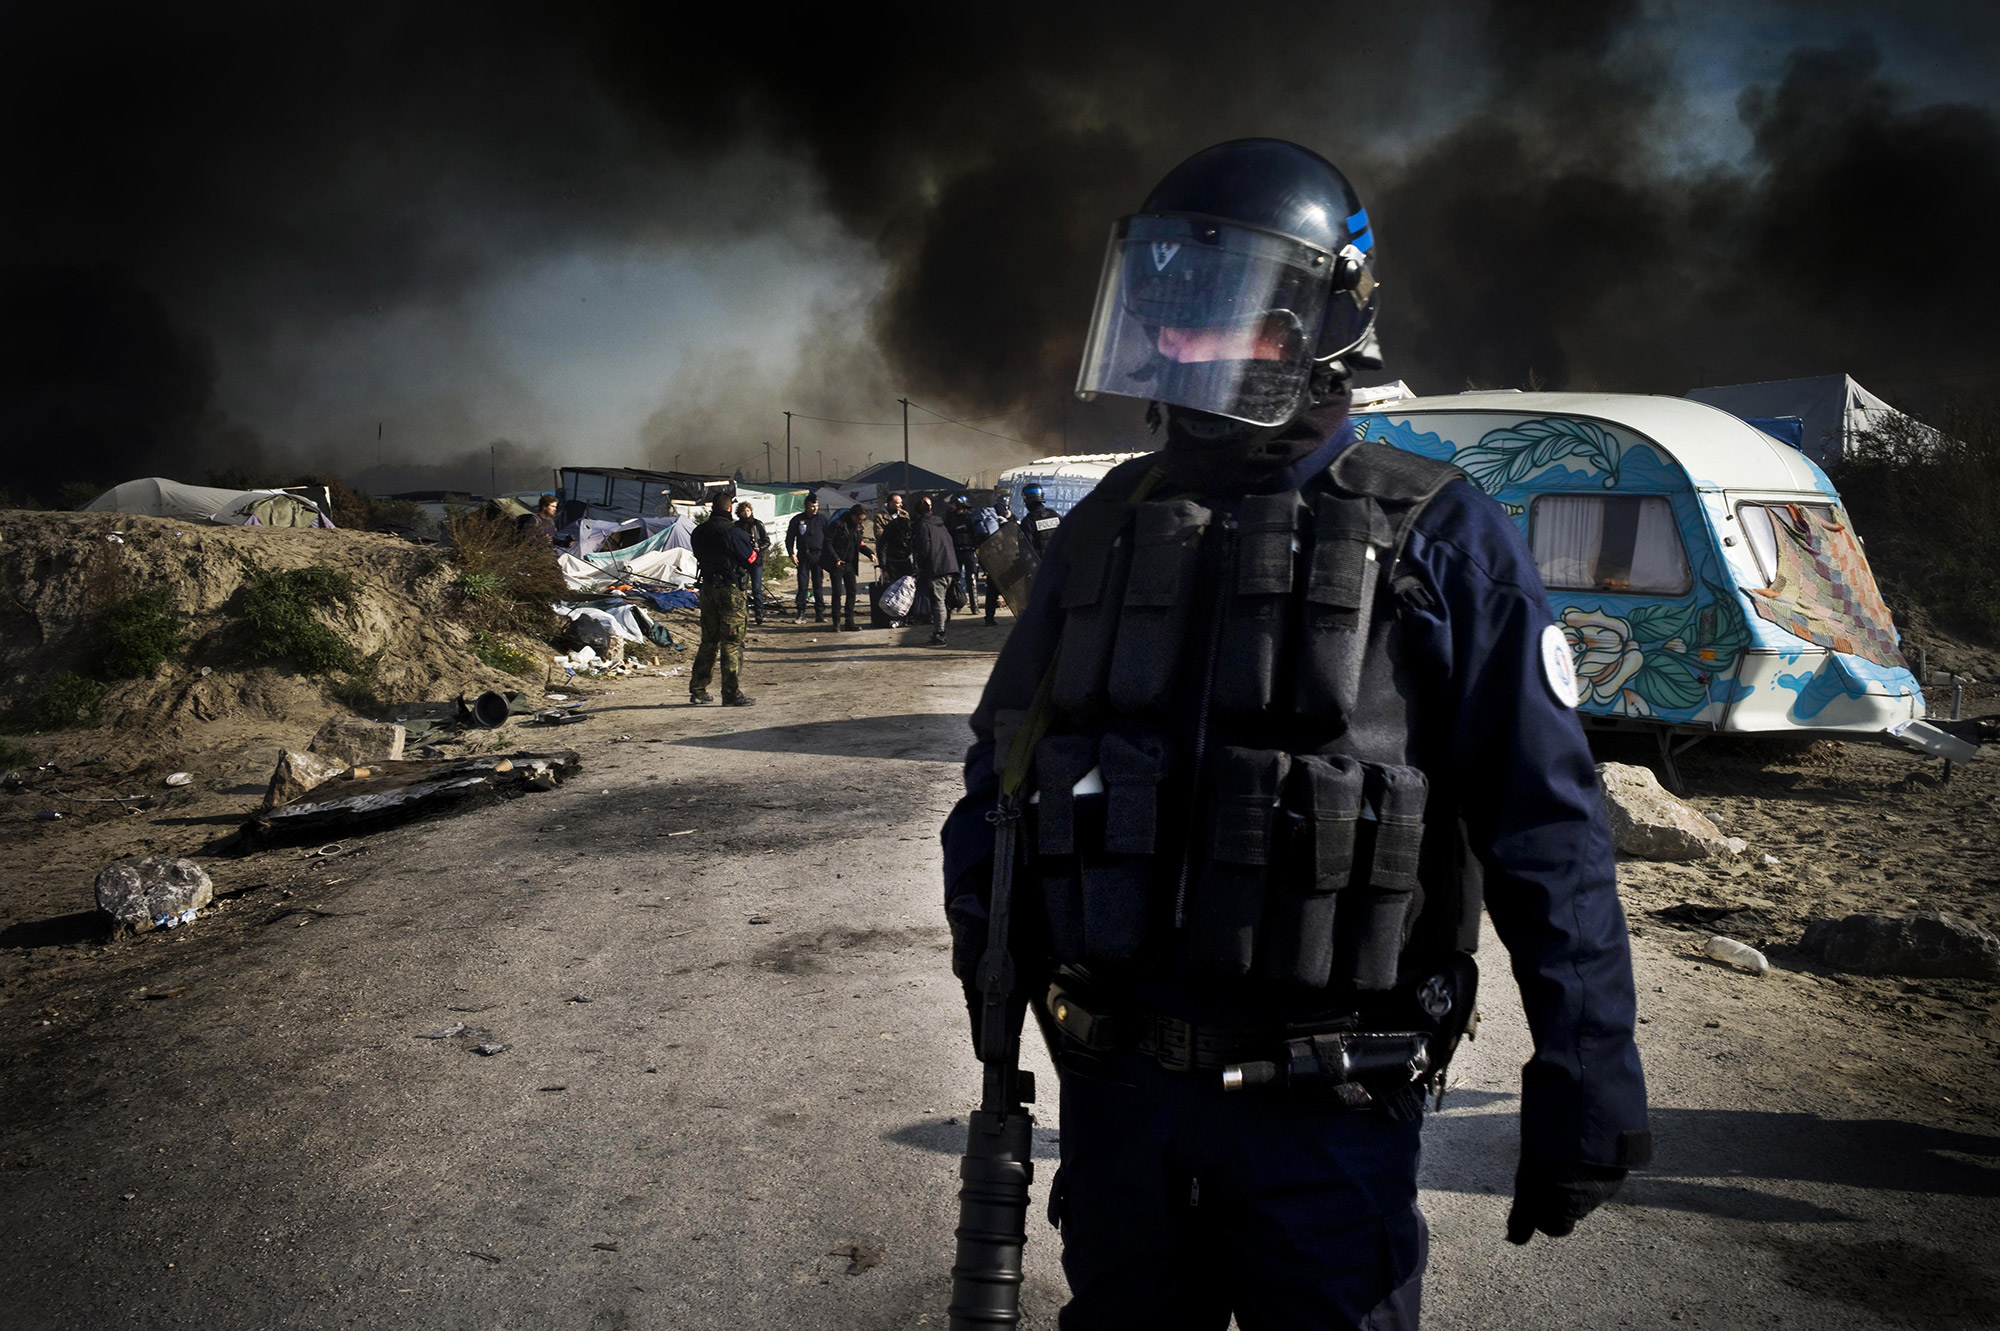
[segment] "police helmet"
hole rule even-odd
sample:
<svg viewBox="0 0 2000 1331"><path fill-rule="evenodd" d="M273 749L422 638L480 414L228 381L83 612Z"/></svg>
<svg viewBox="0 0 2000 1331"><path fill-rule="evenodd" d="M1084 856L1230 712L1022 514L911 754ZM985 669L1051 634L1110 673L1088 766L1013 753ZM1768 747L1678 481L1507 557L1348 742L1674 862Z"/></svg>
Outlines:
<svg viewBox="0 0 2000 1331"><path fill-rule="evenodd" d="M1025 502L1040 501L1043 497L1044 492L1042 487L1038 484L1029 484L1022 489L1022 497Z"/></svg>
<svg viewBox="0 0 2000 1331"><path fill-rule="evenodd" d="M1313 151L1280 139L1242 139L1208 148L1175 167L1149 194L1139 212L1114 223L1077 388L1086 401L1101 392L1134 397L1263 426L1283 425L1358 366L1379 365L1373 334L1375 314L1374 238L1366 210L1342 172Z"/></svg>

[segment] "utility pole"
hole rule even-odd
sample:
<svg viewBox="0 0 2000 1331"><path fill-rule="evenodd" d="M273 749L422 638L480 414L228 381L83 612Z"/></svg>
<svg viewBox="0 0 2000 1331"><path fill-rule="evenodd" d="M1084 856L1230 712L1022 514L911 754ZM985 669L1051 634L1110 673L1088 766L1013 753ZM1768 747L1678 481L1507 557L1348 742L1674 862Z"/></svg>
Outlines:
<svg viewBox="0 0 2000 1331"><path fill-rule="evenodd" d="M824 450L819 448L816 452L820 480L826 480L824 464Z"/></svg>
<svg viewBox="0 0 2000 1331"><path fill-rule="evenodd" d="M788 486L792 481L792 453L791 428L793 412L785 410L786 427L787 475Z"/></svg>
<svg viewBox="0 0 2000 1331"><path fill-rule="evenodd" d="M903 398L899 400L903 408L903 488L906 503L910 486L909 431L909 399Z"/></svg>
<svg viewBox="0 0 2000 1331"><path fill-rule="evenodd" d="M766 452L766 463L767 483L773 479L771 456L771 445L769 441L764 441L763 446Z"/></svg>

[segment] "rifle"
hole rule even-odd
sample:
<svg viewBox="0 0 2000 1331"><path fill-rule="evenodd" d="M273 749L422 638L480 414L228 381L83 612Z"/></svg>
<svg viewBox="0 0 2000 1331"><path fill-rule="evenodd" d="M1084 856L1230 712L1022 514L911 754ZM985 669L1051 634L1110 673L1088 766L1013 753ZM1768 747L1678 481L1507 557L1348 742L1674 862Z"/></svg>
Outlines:
<svg viewBox="0 0 2000 1331"><path fill-rule="evenodd" d="M981 1107L970 1117L966 1150L961 1163L960 1209L949 1318L951 1331L1017 1325L1032 1166L1033 1076L1018 1067L1021 1015L1009 1013L1016 969L1009 945L1012 888L1021 806L1018 797L1004 788L997 807L987 818L995 827L994 873L988 909L988 941L980 966L981 1016L979 1055L984 1066Z"/></svg>

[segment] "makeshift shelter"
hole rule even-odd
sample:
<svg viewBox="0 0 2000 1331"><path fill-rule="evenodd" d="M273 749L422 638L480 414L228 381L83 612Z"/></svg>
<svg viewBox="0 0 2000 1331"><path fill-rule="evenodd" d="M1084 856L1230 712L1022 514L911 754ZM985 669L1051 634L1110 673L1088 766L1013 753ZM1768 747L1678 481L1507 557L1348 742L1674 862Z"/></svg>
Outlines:
<svg viewBox="0 0 2000 1331"><path fill-rule="evenodd" d="M1587 723L1645 726L1673 733L1801 731L1884 737L1923 717L1926 705L1839 496L1823 471L1802 454L1718 408L1675 398L1567 393L1482 393L1397 401L1354 416L1361 436L1454 464L1506 509L1532 548L1553 610L1573 656Z"/></svg>
<svg viewBox="0 0 2000 1331"><path fill-rule="evenodd" d="M850 476L836 487L844 492L863 485L878 485L883 493L896 492L909 494L961 490L964 483L914 464L907 464L900 460L891 460L874 464Z"/></svg>
<svg viewBox="0 0 2000 1331"><path fill-rule="evenodd" d="M1909 418L1844 373L1803 378L1701 388L1688 392L1687 399L1717 407L1792 444L1821 466L1838 461L1852 450L1857 434Z"/></svg>
<svg viewBox="0 0 2000 1331"><path fill-rule="evenodd" d="M279 489L245 490L187 485L167 478L153 477L124 482L84 505L84 511L125 513L220 525L253 525L332 528L333 523L321 509L296 495Z"/></svg>
<svg viewBox="0 0 2000 1331"><path fill-rule="evenodd" d="M687 506L708 507L708 495L716 488L732 484L726 476L626 468L564 467L557 474L565 523L581 517L610 518L656 517Z"/></svg>
<svg viewBox="0 0 2000 1331"><path fill-rule="evenodd" d="M1035 460L1003 471L997 479L996 492L1008 496L1014 515L1019 516L1024 510L1020 491L1029 484L1039 484L1043 489L1044 504L1060 513L1065 513L1091 491L1101 479L1120 463L1143 454L1129 453L1054 456Z"/></svg>

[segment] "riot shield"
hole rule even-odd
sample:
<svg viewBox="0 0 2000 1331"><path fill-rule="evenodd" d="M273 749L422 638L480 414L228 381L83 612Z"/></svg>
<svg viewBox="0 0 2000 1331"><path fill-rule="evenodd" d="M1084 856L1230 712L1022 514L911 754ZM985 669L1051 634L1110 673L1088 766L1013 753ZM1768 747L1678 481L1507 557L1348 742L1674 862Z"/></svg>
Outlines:
<svg viewBox="0 0 2000 1331"><path fill-rule="evenodd" d="M1039 565L1039 560L1027 535L1011 518L977 547L978 564L993 582L1011 610L1018 616L1025 612Z"/></svg>

